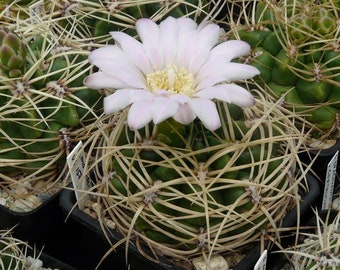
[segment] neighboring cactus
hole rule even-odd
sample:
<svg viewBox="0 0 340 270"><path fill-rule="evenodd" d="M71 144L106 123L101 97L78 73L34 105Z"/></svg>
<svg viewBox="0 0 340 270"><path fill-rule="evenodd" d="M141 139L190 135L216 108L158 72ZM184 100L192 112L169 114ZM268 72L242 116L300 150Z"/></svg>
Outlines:
<svg viewBox="0 0 340 270"><path fill-rule="evenodd" d="M180 0L170 1L146 0L112 1L89 0L85 1L57 1L57 3L47 3L46 9L51 10L50 6L56 5L58 8L54 15L59 17L58 21L59 27L57 27L61 33L66 30L81 38L95 39L97 43L104 43L109 41L109 31L126 31L135 34L134 27L135 21L140 18L151 18L156 21L160 21L168 16L179 17L186 16L194 19L199 22L205 19L211 19L216 14L222 0L211 1L201 0L179 1Z"/></svg>
<svg viewBox="0 0 340 270"><path fill-rule="evenodd" d="M23 242L17 239L13 238L13 237L10 230L0 230L0 269L4 270L19 269L23 269L23 252L22 247L26 246L27 245Z"/></svg>
<svg viewBox="0 0 340 270"><path fill-rule="evenodd" d="M83 80L90 68L87 59L88 49L81 49L82 43L77 38L69 35L63 36L57 36L51 29L38 36L33 30L32 35L24 36L25 29L24 25L16 35L13 30L6 30L6 36L15 37L18 41L14 45L18 44L20 35L20 51L27 51L25 61L17 60L23 64L13 66L3 62L0 71L0 180L0 185L6 185L6 192L23 185L36 194L51 188L52 183L64 184L66 172L65 156L79 140L85 140L99 115L102 111L102 96L100 92L91 90L83 86ZM49 27L57 22L48 18ZM3 50L4 46L0 50L1 60ZM45 181L45 185L41 185L41 180ZM40 190L36 189L39 181ZM35 27L47 27L39 25ZM13 67L17 69L9 69Z"/></svg>
<svg viewBox="0 0 340 270"><path fill-rule="evenodd" d="M252 46L252 51L248 56L238 61L245 61L259 68L262 74L258 76L258 83L265 86L265 90L277 97L284 96L284 105L310 122L313 137L324 139L339 137L340 90L339 77L340 73L339 64L340 55L338 42L339 34L339 15L340 7L337 1L272 1L260 0L256 1L234 1L242 8L238 18L234 12L229 23L231 30L229 35L249 42Z"/></svg>
<svg viewBox="0 0 340 270"><path fill-rule="evenodd" d="M282 269L306 270L304 269L313 270L336 270L340 269L340 213L339 211L332 217L327 214L322 217L316 212L315 216L316 220L316 226L314 230L308 230L306 233L304 229L299 233L299 238L301 243L294 246L290 249L283 250L282 252L288 256L290 262Z"/></svg>
<svg viewBox="0 0 340 270"><path fill-rule="evenodd" d="M44 267L44 262L40 258L40 253L36 252L33 248L26 243L12 236L12 230L0 230L0 269L3 270L51 270L51 268ZM31 254L33 253L33 255L28 255Z"/></svg>
<svg viewBox="0 0 340 270"><path fill-rule="evenodd" d="M27 54L26 50L26 46L22 40L16 35L8 30L4 28L0 30L0 69L4 72L11 78L20 76L23 72L25 63L26 54Z"/></svg>

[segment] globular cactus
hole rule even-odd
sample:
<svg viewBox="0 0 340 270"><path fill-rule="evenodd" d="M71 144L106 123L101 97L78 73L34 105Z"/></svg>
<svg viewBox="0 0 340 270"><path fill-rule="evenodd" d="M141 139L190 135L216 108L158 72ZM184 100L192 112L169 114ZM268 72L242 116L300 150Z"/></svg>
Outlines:
<svg viewBox="0 0 340 270"><path fill-rule="evenodd" d="M11 234L11 230L0 230L0 269L22 269L23 267L23 252L21 248L26 245L26 244L19 240L14 238Z"/></svg>
<svg viewBox="0 0 340 270"><path fill-rule="evenodd" d="M259 100L257 106L244 110L236 106L220 104L220 114L225 117L221 128L214 132L207 131L198 121L188 126L182 125L173 120L168 120L155 126L151 124L132 132L126 125L126 112L112 118L101 130L105 135L98 142L98 134L94 133L92 149L98 148L95 164L89 164L89 168L95 168L100 192L97 198L102 205L102 216L109 216L116 225L116 229L129 241L137 243L141 253L156 261L160 259L149 255L161 253L174 264L194 259L204 254L208 257L214 254L222 254L231 265L234 254L231 250L242 252L252 247L253 242L260 241L264 231L273 239L277 237L272 231L280 232L276 225L280 223L292 204L296 203L293 198L297 196L297 185L304 177L295 175L296 148L301 142L298 133L290 123L277 109L276 104Z"/></svg>
<svg viewBox="0 0 340 270"><path fill-rule="evenodd" d="M25 64L25 60L27 52L26 47L24 43L18 36L8 30L4 28L0 30L0 67L2 71L6 73L7 76L11 78L20 76L23 72Z"/></svg>
<svg viewBox="0 0 340 270"><path fill-rule="evenodd" d="M233 19L228 22L231 28L230 36L247 41L251 44L252 50L248 56L238 60L245 61L259 68L261 72L257 79L259 84L269 93L278 98L284 96L284 105L307 120L310 124L313 137L324 139L338 137L340 100L339 95L340 91L339 77L340 73L339 64L339 46L337 41L339 37L339 4L335 1L271 1L261 0L259 1L250 1L236 2L242 8L238 18L235 13Z"/></svg>
<svg viewBox="0 0 340 270"><path fill-rule="evenodd" d="M191 260L202 255L208 260L211 256L249 248L256 241L260 241L265 232L270 239L277 239L280 231L277 227L298 196L297 189L305 175L296 175L297 166L303 169L297 153L305 137L293 124L294 115L283 109L268 96L254 90L256 98L246 89L235 83L252 78L259 73L258 69L248 65L230 62L236 58L247 53L251 47L246 43L239 41L227 41L220 43L222 29L217 24L205 22L198 24L189 18L168 17L158 24L149 19L140 19L135 23L141 42L121 32L110 33L118 43L94 50L89 56L89 61L98 67L97 72L89 75L84 82L87 86L100 89L105 88L110 94L104 98L104 112L111 115L101 118L102 125L85 144L94 161L85 168L93 171L97 181L98 201L101 205L100 221L109 216L126 240L132 240L144 255L149 250L147 257L157 261L157 254L164 254L175 263ZM137 49L139 57L131 57Z"/></svg>
<svg viewBox="0 0 340 270"><path fill-rule="evenodd" d="M109 31L125 31L135 35L134 26L136 20L142 18L150 18L156 21L160 21L168 16L179 17L186 16L194 19L198 22L207 19L212 19L218 12L221 0L209 1L204 0L176 1L143 0L139 1L132 0L126 1L110 1L89 0L85 1L56 1L52 3L47 3L46 8L49 11L53 5L55 7L54 16L58 18L58 28L60 32L67 30L77 36L82 38L86 38L96 40L96 43L105 43L109 41Z"/></svg>
<svg viewBox="0 0 340 270"><path fill-rule="evenodd" d="M38 36L34 34L20 37L21 50L28 52L22 62L20 73L1 66L0 81L0 179L0 185L9 191L23 185L36 195L49 190L54 182L61 186L67 182L65 178L66 172L66 155L78 141L85 140L89 135L91 128L95 128L94 123L102 111L102 94L98 91L91 90L83 86L83 80L90 68L87 59L88 50L81 48L82 44L78 39L67 36L67 42L65 36L58 36L51 31L47 31L42 35ZM15 36L19 41L20 32L16 35L13 31L7 30L6 35ZM53 24L53 20L48 23Z"/></svg>
<svg viewBox="0 0 340 270"><path fill-rule="evenodd" d="M44 267L44 262L40 258L40 253L26 243L12 236L12 230L0 230L0 269L3 270L50 270L51 268Z"/></svg>
<svg viewBox="0 0 340 270"><path fill-rule="evenodd" d="M326 210L321 217L316 211L315 216L316 222L313 229L301 230L299 234L300 243L289 249L281 251L289 257L289 261L284 269L305 270L303 269L314 270L334 270L340 269L340 216L339 212L330 212L332 215L327 214Z"/></svg>

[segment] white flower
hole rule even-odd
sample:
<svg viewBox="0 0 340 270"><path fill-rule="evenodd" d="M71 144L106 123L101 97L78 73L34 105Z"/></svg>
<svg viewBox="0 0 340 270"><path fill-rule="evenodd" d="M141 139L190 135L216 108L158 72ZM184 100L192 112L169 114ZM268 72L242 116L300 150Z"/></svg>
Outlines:
<svg viewBox="0 0 340 270"><path fill-rule="evenodd" d="M229 62L233 59L248 53L251 47L246 43L238 40L231 40L218 44L221 31L219 25L209 22L204 22L198 25L191 19L182 17L177 19L169 17L158 25L149 19L139 19L136 23L136 29L141 42L122 32L109 32L116 44L94 50L89 57L89 61L98 67L99 71L88 76L83 83L88 87L98 89L106 88L115 89L114 93L104 98L104 110L106 114L113 113L130 106L127 122L131 129L137 129L141 128L151 121L157 124L171 117L183 124L190 124L197 116L208 130L214 130L220 127L220 119L213 99L219 100L245 107L254 105L254 97L246 90L230 81L248 79L260 73L257 68L249 65Z"/></svg>

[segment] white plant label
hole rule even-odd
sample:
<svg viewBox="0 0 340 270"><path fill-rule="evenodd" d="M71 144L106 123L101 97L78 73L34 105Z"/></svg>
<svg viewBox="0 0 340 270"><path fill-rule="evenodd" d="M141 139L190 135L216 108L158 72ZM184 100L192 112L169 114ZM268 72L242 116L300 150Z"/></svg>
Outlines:
<svg viewBox="0 0 340 270"><path fill-rule="evenodd" d="M73 186L75 189L75 193L79 208L82 210L84 209L84 202L90 196L86 192L91 188L92 184L88 178L84 173L86 157L83 147L82 141L80 141L71 152L67 157L67 162L69 169Z"/></svg>
<svg viewBox="0 0 340 270"><path fill-rule="evenodd" d="M41 18L45 15L45 11L44 2L45 1L41 0L29 6L29 12L30 18L32 23L36 23L39 22L39 18Z"/></svg>
<svg viewBox="0 0 340 270"><path fill-rule="evenodd" d="M327 169L324 187L324 191L322 205L322 210L325 210L330 208L332 203L333 193L337 168L338 158L338 151L337 151L332 158L328 164Z"/></svg>
<svg viewBox="0 0 340 270"><path fill-rule="evenodd" d="M267 258L267 250L264 250L262 254L258 260L254 267L254 270L266 270Z"/></svg>

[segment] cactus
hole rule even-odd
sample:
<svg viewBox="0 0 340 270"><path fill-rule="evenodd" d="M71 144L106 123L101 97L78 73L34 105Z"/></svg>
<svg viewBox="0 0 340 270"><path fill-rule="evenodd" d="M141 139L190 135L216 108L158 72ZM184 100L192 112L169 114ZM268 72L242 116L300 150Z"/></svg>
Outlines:
<svg viewBox="0 0 340 270"><path fill-rule="evenodd" d="M32 270L47 270L52 268L43 267L44 263L40 258L40 251L39 253L26 243L12 236L12 230L0 230L0 269L5 270L15 270L19 269Z"/></svg>
<svg viewBox="0 0 340 270"><path fill-rule="evenodd" d="M22 259L23 252L20 248L26 245L26 244L19 240L13 237L10 230L0 230L0 269L22 269L23 265L23 257Z"/></svg>
<svg viewBox="0 0 340 270"><path fill-rule="evenodd" d="M108 89L109 95L104 98L104 109L105 115L100 118L101 126L85 144L90 156L94 156L94 162L87 165L86 170L94 170L96 175L98 201L101 205L102 215L99 219L109 216L125 239L135 242L143 255L149 247L152 251L146 256L157 261L157 252L164 254L174 262L191 260L203 254L209 259L212 255L231 251L244 250L255 241L261 239L263 232L277 231L268 238L277 239L280 231L277 227L297 195L297 188L304 176L295 174L296 166L302 167L297 154L304 138L291 120L294 115L280 108L280 103L274 103L271 98L255 90L257 99L246 89L232 82L249 79L258 74L258 69L245 64L231 63L231 60L247 53L250 47L246 42L230 41L219 43L221 30L217 24L204 22L199 24L188 18L168 17L158 25L150 19L141 19L136 22L136 29L141 42L121 32L110 33L118 44L99 48L89 54L89 61L98 67L97 72L89 75L84 82L88 87ZM137 52L138 57L130 57Z"/></svg>
<svg viewBox="0 0 340 270"><path fill-rule="evenodd" d="M248 41L252 46L253 50L248 56L238 60L245 61L259 68L261 72L257 79L259 84L266 85L265 90L278 98L284 96L284 105L304 118L309 124L313 138L333 139L338 137L338 117L340 100L338 96L339 89L338 46L336 41L338 37L338 16L340 8L336 1L270 1L263 0L259 1L236 1L242 7L239 17L230 20L229 24L231 28L230 36Z"/></svg>
<svg viewBox="0 0 340 270"><path fill-rule="evenodd" d="M87 59L88 49L87 44L69 33L60 36L54 32L52 26L58 24L53 18L53 12L44 19L46 23L32 26L26 19L18 22L20 30L6 29L1 32L2 45L1 49L0 90L0 179L0 186L8 191L14 190L18 186L25 184L35 195L50 190L53 183L62 186L67 182L65 178L67 171L65 159L67 154L79 140L85 140L99 115L102 111L102 94L98 91L91 90L83 86L83 80L90 68ZM11 54L15 51L15 55L10 55L12 60L4 61L8 58L6 54L8 45L13 46ZM29 34L25 34L27 29L31 29ZM41 181L45 181L45 185L41 186ZM39 182L40 189L37 188Z"/></svg>
<svg viewBox="0 0 340 270"><path fill-rule="evenodd" d="M288 266L287 264L288 269L300 270L304 269L313 270L326 270L339 269L340 265L339 252L340 252L339 229L340 212L333 212L332 216L324 211L327 215L321 217L318 212L315 213L316 223L314 229L302 230L299 234L300 243L294 246L290 249L279 251L285 254L290 258Z"/></svg>
<svg viewBox="0 0 340 270"><path fill-rule="evenodd" d="M6 73L7 76L11 78L20 76L22 74L25 63L26 53L26 49L25 44L21 41L19 37L14 34L6 29L0 29L0 67L2 71Z"/></svg>
<svg viewBox="0 0 340 270"><path fill-rule="evenodd" d="M111 1L88 0L86 1L60 1L56 4L57 8L54 16L59 16L57 27L61 32L66 30L81 38L86 38L94 40L98 43L105 43L109 41L109 31L125 31L135 35L134 27L135 21L140 18L151 18L156 21L160 21L168 16L178 17L187 16L193 18L198 22L207 18L211 19L214 15L219 6L220 0L214 1L199 0L181 1L169 1L147 0ZM48 3L46 9L50 10L54 3Z"/></svg>
<svg viewBox="0 0 340 270"><path fill-rule="evenodd" d="M95 164L89 165L89 169L94 168L97 174L98 202L102 204L102 214L111 218L116 225L116 229L129 241L136 242L142 254L148 254L153 260L158 261L157 257L151 256L147 247L151 247L153 254L162 253L174 264L199 257L203 253L208 257L214 254L221 254L229 260L235 254L230 250L242 252L250 248L253 243L260 240L264 230L275 240L280 230L276 227L280 222L297 196L296 191L297 185L304 176L295 176L296 146L302 142L301 136L290 121L279 110L276 104L259 99L255 107L244 109L232 105L220 104L219 114L225 117L221 128L214 132L208 131L197 121L187 126L170 119L157 125L150 124L140 130L132 131L126 126L127 111L115 116L101 130L105 135L98 144L98 150ZM273 228L277 235L269 233ZM111 130L112 123L115 123L115 128Z"/></svg>

